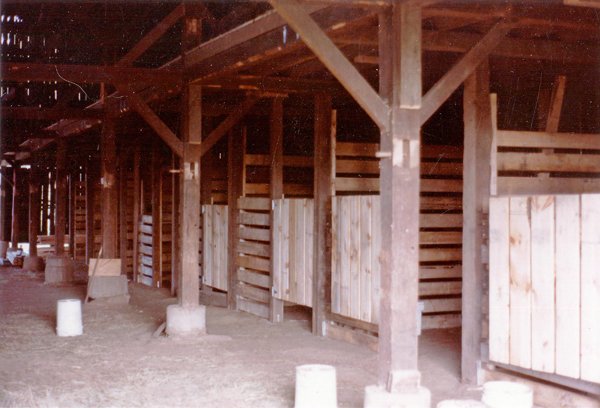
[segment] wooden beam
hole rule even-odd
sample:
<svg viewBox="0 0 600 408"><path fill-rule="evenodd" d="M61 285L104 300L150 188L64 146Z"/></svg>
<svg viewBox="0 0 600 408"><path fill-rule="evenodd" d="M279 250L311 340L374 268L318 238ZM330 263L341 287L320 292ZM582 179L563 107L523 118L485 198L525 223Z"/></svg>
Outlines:
<svg viewBox="0 0 600 408"><path fill-rule="evenodd" d="M21 182L20 177L22 177L23 172L20 168L18 164L13 164L12 185L12 211L11 234L11 247L17 250L19 241L20 231L21 230L19 209L21 202L21 197L22 193L21 188Z"/></svg>
<svg viewBox="0 0 600 408"><path fill-rule="evenodd" d="M156 143L152 143L152 149L151 158L152 164L151 175L152 191L151 195L152 215L152 287L162 287L162 256L163 252L162 243L162 227L163 219L162 214L163 210L162 205L163 200L162 193L162 162L161 151L159 143L154 139Z"/></svg>
<svg viewBox="0 0 600 408"><path fill-rule="evenodd" d="M201 142L200 149L200 155L203 156L226 134L247 114L258 101L260 98L257 96L248 96L240 105L237 109L236 109L215 129Z"/></svg>
<svg viewBox="0 0 600 408"><path fill-rule="evenodd" d="M182 223L180 227L179 254L181 266L178 296L180 305L194 307L199 304L200 277L199 272L200 213L200 171L201 167L200 156L196 154L195 145L201 142L202 137L201 94L201 87L197 85L187 85L184 90L183 98L183 136L184 144L182 166L182 172L180 182L180 197L179 204Z"/></svg>
<svg viewBox="0 0 600 408"><path fill-rule="evenodd" d="M85 83L108 83L125 82L132 83L141 82L155 84L178 83L181 79L181 73L172 70L113 66L91 65L70 65L64 64L58 65L52 64L30 63L4 62L0 70L3 81L25 82L30 81L34 82L51 81Z"/></svg>
<svg viewBox="0 0 600 408"><path fill-rule="evenodd" d="M246 134L242 131L241 140L236 139L236 133L233 129L228 132L228 165L227 180L228 186L227 190L228 210L228 275L227 279L228 285L227 299L228 309L237 310L237 289L238 285L237 268L237 244L239 240L239 227L238 222L239 218L238 199L243 193L244 175L244 157L246 149Z"/></svg>
<svg viewBox="0 0 600 408"><path fill-rule="evenodd" d="M116 137L114 110L117 108L113 103L107 105L106 115L100 137L101 175L102 245L102 254L103 258L112 259L117 258L118 250L118 205L117 172ZM66 141L62 137L59 142Z"/></svg>
<svg viewBox="0 0 600 408"><path fill-rule="evenodd" d="M86 264L92 258L96 258L98 255L94 253L95 245L95 230L94 226L95 222L94 216L95 210L95 184L97 181L97 169L94 158L90 157L87 162L86 167L85 184L86 182L86 199Z"/></svg>
<svg viewBox="0 0 600 408"><path fill-rule="evenodd" d="M85 109L67 108L57 109L53 108L25 107L11 107L3 106L0 111L0 115L5 119L31 120L33 121L50 120L54 120L74 118L80 119L85 118L99 119L103 117L103 110L99 109Z"/></svg>
<svg viewBox="0 0 600 408"><path fill-rule="evenodd" d="M325 336L324 325L327 319L327 315L331 310L331 274L332 250L331 246L332 204L332 179L334 175L332 169L332 147L335 143L336 131L336 118L335 113L332 109L332 101L330 95L315 95L314 100L315 111L314 118L314 187L314 232L313 283L312 331L316 335Z"/></svg>
<svg viewBox="0 0 600 408"><path fill-rule="evenodd" d="M344 91L342 87L335 81L305 79L301 78L279 77L258 76L250 75L235 75L223 77L203 79L198 82L207 87L213 88L250 90L260 92L300 93L318 93L325 92L340 93Z"/></svg>
<svg viewBox="0 0 600 408"><path fill-rule="evenodd" d="M469 51L431 88L423 98L423 104L421 110L421 124L425 123L476 68L493 50L503 39L513 26L501 20Z"/></svg>
<svg viewBox="0 0 600 408"><path fill-rule="evenodd" d="M33 257L37 256L37 245L38 233L40 225L40 219L41 211L40 213L41 196L40 192L41 178L41 172L38 163L32 163L30 171L29 182L29 232L28 236L29 240L29 255Z"/></svg>
<svg viewBox="0 0 600 408"><path fill-rule="evenodd" d="M135 144L133 160L133 282L138 283L139 253L139 228L141 209L141 205L140 201L141 191L140 168L141 162L141 143L139 142Z"/></svg>
<svg viewBox="0 0 600 408"><path fill-rule="evenodd" d="M463 176L463 192L462 297L462 342L461 365L462 381L473 384L477 382L477 372L481 361L483 288L486 264L482 254L486 248L484 238L490 191L491 170L490 159L492 152L492 111L489 93L490 70L488 61L484 61L468 78L465 84L463 97L464 113L464 153Z"/></svg>
<svg viewBox="0 0 600 408"><path fill-rule="evenodd" d="M123 144L121 144L121 148L118 156L119 172L118 192L119 198L119 256L121 259L121 274L127 276L128 252L128 221L127 217L128 209L127 195L128 191L127 180L128 171L127 167L130 150Z"/></svg>
<svg viewBox="0 0 600 408"><path fill-rule="evenodd" d="M55 219L55 254L58 256L64 256L65 233L67 210L67 199L68 195L67 182L67 171L66 167L67 163L67 141L64 139L60 139L57 144L56 159L56 196Z"/></svg>
<svg viewBox="0 0 600 408"><path fill-rule="evenodd" d="M419 289L420 127L418 107L421 103L421 10L418 6L394 5L392 13L382 13L380 17L380 92L384 100L388 100L392 105L391 127L387 130L381 129L381 151L389 152L389 156L381 159L381 176L380 180L381 194L381 271L379 341L379 385L389 392L417 393L420 385L420 376L418 369L417 305Z"/></svg>
<svg viewBox="0 0 600 408"><path fill-rule="evenodd" d="M283 145L284 141L283 126L283 99L278 97L272 100L272 110L270 120L270 155L271 159L270 174L270 199L274 200L283 198ZM269 319L271 322L278 323L282 322L284 317L284 305L282 300L274 297L272 291L269 300ZM270 211L270 225L271 243L274 243L278 232L273 228L274 222L274 210ZM274 287L274 279L273 275L275 270L274 256L271 255L270 262L269 288Z"/></svg>
<svg viewBox="0 0 600 408"><path fill-rule="evenodd" d="M558 132L560 117L564 100L565 91L566 85L566 77L563 75L559 75L556 79L553 88L551 99L551 104L546 123L546 132L553 133Z"/></svg>
<svg viewBox="0 0 600 408"><path fill-rule="evenodd" d="M270 4L290 25L301 37L306 44L329 70L340 82L377 125L382 129L387 129L389 125L389 107L380 97L360 73L347 59L328 36L322 30L299 3L294 0L270 0Z"/></svg>
<svg viewBox="0 0 600 408"><path fill-rule="evenodd" d="M166 144L170 147L172 151L180 157L183 157L183 143L176 135L148 105L143 99L128 86L118 85L117 87L122 93L126 95L129 104L156 132Z"/></svg>
<svg viewBox="0 0 600 408"><path fill-rule="evenodd" d="M185 8L184 4L180 4L153 28L126 54L119 60L116 66L129 66L142 55L160 38L180 19L185 15Z"/></svg>

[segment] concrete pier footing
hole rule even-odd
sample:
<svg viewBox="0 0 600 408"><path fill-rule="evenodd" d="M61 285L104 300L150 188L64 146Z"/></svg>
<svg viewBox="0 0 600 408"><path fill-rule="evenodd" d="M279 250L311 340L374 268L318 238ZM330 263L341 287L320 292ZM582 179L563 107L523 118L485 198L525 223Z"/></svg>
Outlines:
<svg viewBox="0 0 600 408"><path fill-rule="evenodd" d="M202 305L190 306L174 305L170 305L167 307L166 332L168 336L181 336L202 335L206 334L206 308Z"/></svg>
<svg viewBox="0 0 600 408"><path fill-rule="evenodd" d="M24 258L23 267L23 269L26 270L34 272L39 272L44 271L45 266L43 258L38 256L28 256Z"/></svg>
<svg viewBox="0 0 600 408"><path fill-rule="evenodd" d="M65 256L58 256L52 255L47 257L45 271L45 284L72 282L74 277L74 269L72 260Z"/></svg>
<svg viewBox="0 0 600 408"><path fill-rule="evenodd" d="M429 390L424 387L420 387L414 392L389 392L383 387L374 385L365 387L365 393L364 408L429 408L431 405L431 395Z"/></svg>

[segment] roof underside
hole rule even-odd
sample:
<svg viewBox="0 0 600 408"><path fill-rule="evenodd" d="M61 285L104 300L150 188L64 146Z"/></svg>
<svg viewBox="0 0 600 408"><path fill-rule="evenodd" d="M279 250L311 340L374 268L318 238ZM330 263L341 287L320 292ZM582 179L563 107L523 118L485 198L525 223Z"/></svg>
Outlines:
<svg viewBox="0 0 600 408"><path fill-rule="evenodd" d="M182 19L177 17L178 4L171 2L72 2L4 1L1 15L2 111L0 151L4 154L36 150L58 136L81 136L94 130L101 121L101 114L92 108L102 108L101 94L121 98L114 86L116 82L127 84L165 115L178 113L176 100L182 76L205 84L205 114L220 115L228 112L245 93L262 91L295 94L331 92L338 106L354 106L351 98L317 58L266 2L199 2L187 3L202 20L202 38L198 45L185 55L185 68L181 61ZM522 78L521 89L531 88L533 94L551 83L556 74L565 74L596 87L600 64L600 9L566 6L560 2L462 2L426 1L422 14L423 42L423 88L426 92L459 58L482 38L499 19L510 16L517 24L492 54L492 86L506 92L514 86L516 77ZM385 1L323 1L303 2L314 19L369 82L377 89L378 77L378 13L387 6ZM130 64L126 61L131 50L170 16L175 16L156 41ZM128 109L123 98L120 102L122 112Z"/></svg>

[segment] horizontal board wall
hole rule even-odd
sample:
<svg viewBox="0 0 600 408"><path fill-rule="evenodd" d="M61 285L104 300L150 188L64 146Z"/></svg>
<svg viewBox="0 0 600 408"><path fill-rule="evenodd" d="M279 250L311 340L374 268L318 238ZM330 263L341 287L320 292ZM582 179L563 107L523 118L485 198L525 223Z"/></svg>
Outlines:
<svg viewBox="0 0 600 408"><path fill-rule="evenodd" d="M597 350L600 343L600 240L600 195L577 195L494 197L490 198L490 329L489 346L490 360L523 368L600 383L600 355Z"/></svg>

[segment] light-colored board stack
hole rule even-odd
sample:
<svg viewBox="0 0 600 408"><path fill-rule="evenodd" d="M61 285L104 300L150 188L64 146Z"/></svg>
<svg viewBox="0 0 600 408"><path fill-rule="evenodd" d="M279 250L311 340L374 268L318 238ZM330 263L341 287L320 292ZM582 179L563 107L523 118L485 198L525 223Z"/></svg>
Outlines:
<svg viewBox="0 0 600 408"><path fill-rule="evenodd" d="M495 197L490 198L490 357L492 361L541 372L552 373L600 384L600 358L598 352L600 341L600 251L600 195L584 194L578 195Z"/></svg>
<svg viewBox="0 0 600 408"><path fill-rule="evenodd" d="M381 248L380 201L379 196L365 196L339 196L334 198L332 205L332 312L348 317L373 323L378 323L379 309L380 271L379 253Z"/></svg>
<svg viewBox="0 0 600 408"><path fill-rule="evenodd" d="M202 205L203 217L202 237L203 251L203 255L202 280L203 284L220 290L227 291L227 271L228 265L227 261L228 229L228 206L224 205Z"/></svg>
<svg viewBox="0 0 600 408"><path fill-rule="evenodd" d="M76 181L75 184L74 211L73 210L74 218L75 246L74 254L76 259L85 259L85 250L86 228L86 217L85 194L85 181Z"/></svg>
<svg viewBox="0 0 600 408"><path fill-rule="evenodd" d="M152 238L153 222L151 215L142 215L139 224L138 251L138 282L152 287L153 270L152 266L153 264L152 259L153 255Z"/></svg>
<svg viewBox="0 0 600 408"><path fill-rule="evenodd" d="M270 223L271 199L264 197L242 197L238 199L239 217L239 240L236 245L236 263L238 279L237 294L238 309L265 318L269 317L269 303L271 295L270 280L270 257L271 253L270 242Z"/></svg>
<svg viewBox="0 0 600 408"><path fill-rule="evenodd" d="M495 130L495 141L498 148L497 152L493 152L497 168L493 170L493 175L497 174L497 194L502 195L533 194L571 194L600 192L600 134L582 134L503 130Z"/></svg>
<svg viewBox="0 0 600 408"><path fill-rule="evenodd" d="M314 232L314 199L281 199L274 200L273 219L274 240L272 244L273 270L273 284L275 297L296 304L312 307Z"/></svg>

